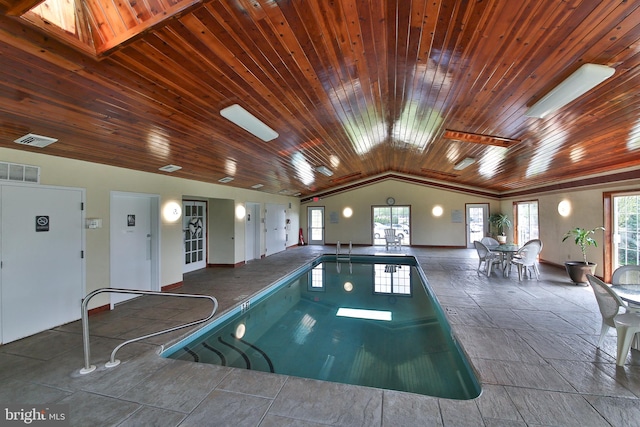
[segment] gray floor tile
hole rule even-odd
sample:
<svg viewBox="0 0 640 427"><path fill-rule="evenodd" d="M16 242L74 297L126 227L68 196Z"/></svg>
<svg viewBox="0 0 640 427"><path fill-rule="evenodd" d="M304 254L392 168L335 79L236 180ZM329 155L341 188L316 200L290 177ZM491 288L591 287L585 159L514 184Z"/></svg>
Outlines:
<svg viewBox="0 0 640 427"><path fill-rule="evenodd" d="M579 394L510 387L507 387L508 393L526 423L530 425L545 425L582 427L587 426L598 427L610 426L608 422Z"/></svg>
<svg viewBox="0 0 640 427"><path fill-rule="evenodd" d="M83 427L92 426L109 426L116 425L130 416L140 407L137 404L99 395L83 392L77 392L58 402L64 404L68 404L70 409L69 418L71 426Z"/></svg>
<svg viewBox="0 0 640 427"><path fill-rule="evenodd" d="M272 402L272 400L256 396L215 390L201 402L180 425L182 427L199 427L211 425L222 427L250 427L257 426Z"/></svg>
<svg viewBox="0 0 640 427"><path fill-rule="evenodd" d="M25 404L55 403L63 399L72 393L55 388L23 381L13 379L0 382L0 402L8 403Z"/></svg>
<svg viewBox="0 0 640 427"><path fill-rule="evenodd" d="M212 365L173 361L162 369L157 370L138 383L131 389L122 395L122 399L171 410L188 413L192 411L214 388L227 374L228 370Z"/></svg>
<svg viewBox="0 0 640 427"><path fill-rule="evenodd" d="M633 399L597 396L587 396L585 397L602 416L613 426L636 426L640 425L640 407L637 400Z"/></svg>
<svg viewBox="0 0 640 427"><path fill-rule="evenodd" d="M117 426L120 427L174 427L179 425L185 418L185 414L157 408L147 407L142 407Z"/></svg>
<svg viewBox="0 0 640 427"><path fill-rule="evenodd" d="M243 369L230 369L229 373L220 383L217 387L218 390L228 391L265 397L268 398L274 398L282 388L288 377L284 376L264 373L256 371L251 371Z"/></svg>
<svg viewBox="0 0 640 427"><path fill-rule="evenodd" d="M269 411L270 414L308 421L333 425L354 425L363 426L380 425L382 413L382 390L356 386L290 377L277 397Z"/></svg>
<svg viewBox="0 0 640 427"><path fill-rule="evenodd" d="M439 399L436 398L394 391L385 390L383 398L383 421L382 425L386 427L416 425L419 419L420 426L426 427L443 425L440 412Z"/></svg>

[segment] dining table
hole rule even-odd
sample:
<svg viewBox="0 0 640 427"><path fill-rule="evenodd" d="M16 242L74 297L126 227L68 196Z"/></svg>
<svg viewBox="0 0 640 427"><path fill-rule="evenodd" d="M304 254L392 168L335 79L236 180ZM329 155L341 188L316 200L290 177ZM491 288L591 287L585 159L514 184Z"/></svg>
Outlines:
<svg viewBox="0 0 640 427"><path fill-rule="evenodd" d="M511 269L511 263L513 259L514 254L517 253L521 246L516 244L510 243L503 244L487 246L488 249L493 252L501 254L503 272L503 276L508 276Z"/></svg>

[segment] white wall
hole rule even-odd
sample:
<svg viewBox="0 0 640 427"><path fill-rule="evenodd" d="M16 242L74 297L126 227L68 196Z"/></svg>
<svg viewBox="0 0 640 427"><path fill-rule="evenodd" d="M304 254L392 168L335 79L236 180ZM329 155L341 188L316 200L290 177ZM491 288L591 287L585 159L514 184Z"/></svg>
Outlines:
<svg viewBox="0 0 640 427"><path fill-rule="evenodd" d="M510 198L500 200L467 194L391 179L321 199L316 203L305 203L301 207L297 198L283 196L176 178L166 175L147 173L49 156L25 151L0 148L0 161L4 161L41 166L41 184L85 188L87 205L86 218L103 218L103 229L86 231L87 247L87 292L109 285L109 194L110 190L159 194L162 205L171 200L180 202L187 195L207 200L228 199L228 212L248 202L260 203L263 211L266 202L288 205L286 217L291 220L287 246L297 244L297 229L303 227L306 240L307 206L324 206L326 219L326 243L351 241L355 244L371 244L371 222L372 206L384 206L387 197L394 196L397 205L411 205L411 241L413 245L465 247L465 223L452 223L451 212L459 209L464 213L466 203L490 203L490 213L501 212L511 215L514 201L538 200L539 206L541 239L545 242L541 259L560 265L567 259L580 259L579 249L572 243L561 241L566 231L577 226L589 228L603 225L603 191L640 190L640 180L620 184ZM182 281L182 222L170 223L163 221L161 227L161 287ZM230 255L223 261L236 264L243 261L245 255L244 220L234 216L233 244L224 250ZM597 274L602 275L604 241L601 233L596 236L600 247L587 249L590 260L598 264ZM572 203L571 216L564 218L557 213L557 205L564 198ZM431 210L436 203L443 207L444 215L439 218L432 217ZM107 304L108 296L95 297L92 307ZM354 214L352 218L344 218L341 211L346 207L352 207ZM331 212L338 213L339 222L333 225L329 220ZM264 254L264 235L261 239L261 253Z"/></svg>
<svg viewBox="0 0 640 427"><path fill-rule="evenodd" d="M411 206L411 244L418 246L441 246L466 247L465 224L465 203L490 203L490 210L493 212L499 209L500 203L495 199L471 195L391 179L321 199L317 202L306 203L301 206L301 217L306 241L307 206L325 206L325 242L331 244L339 241L343 243L351 240L354 244L372 244L372 206L385 206L387 197L391 196L396 199L395 206L407 205ZM462 211L463 222L457 223L452 222L452 213L456 210ZM433 217L432 208L436 205L441 205L445 213L440 217ZM354 215L350 218L342 217L342 212L345 207L351 207ZM339 223L330 223L331 212L337 212Z"/></svg>
<svg viewBox="0 0 640 427"><path fill-rule="evenodd" d="M604 225L604 215L603 194L607 192L628 191L640 191L640 180L613 185L603 185L575 190L561 191L503 200L501 204L504 213L512 214L514 201L538 200L539 210L540 237L544 245L541 255L541 259L561 266L566 260L582 260L582 254L571 238L562 243L563 237L567 231L576 227L591 229ZM605 238L603 231L597 231L594 237L598 243L598 247L587 247L587 253L588 261L597 263L596 275L603 276ZM571 213L565 218L558 213L558 205L563 199L571 202Z"/></svg>
<svg viewBox="0 0 640 427"><path fill-rule="evenodd" d="M136 192L161 195L161 209L168 201L175 201L181 204L183 197L195 197L199 199L225 199L230 201L228 210L231 214L229 225L233 220L233 225L228 231L242 234L233 238L231 245L224 248L228 253L224 259L230 264L237 264L244 261L244 219L236 218L233 212L235 205L242 205L247 202L260 203L263 208L265 203L279 203L292 206L287 213L295 230L299 227L299 200L295 198L220 185L182 179L162 174L149 173L67 159L19 150L0 148L0 161L31 165L41 167L41 184L48 185L86 188L86 218L102 218L104 228L86 230L86 274L87 293L110 285L109 270L109 209L110 191ZM183 248L182 219L172 224L163 220L161 226L161 287L182 282ZM100 295L93 299L90 308L108 304L108 295ZM264 254L264 245L262 241L260 253Z"/></svg>

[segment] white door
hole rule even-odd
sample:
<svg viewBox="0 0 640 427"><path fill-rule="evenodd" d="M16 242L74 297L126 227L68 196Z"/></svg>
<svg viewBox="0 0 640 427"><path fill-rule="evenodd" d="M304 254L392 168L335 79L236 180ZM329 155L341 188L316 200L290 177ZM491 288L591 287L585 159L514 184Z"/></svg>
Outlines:
<svg viewBox="0 0 640 427"><path fill-rule="evenodd" d="M183 201L183 211L184 263L183 272L186 273L206 267L207 263L206 240L207 242L207 202Z"/></svg>
<svg viewBox="0 0 640 427"><path fill-rule="evenodd" d="M309 245L324 245L324 207L308 207L308 231L307 236Z"/></svg>
<svg viewBox="0 0 640 427"><path fill-rule="evenodd" d="M473 241L479 241L489 233L488 214L489 208L488 204L466 204L466 220L467 242L467 248L474 248Z"/></svg>
<svg viewBox="0 0 640 427"><path fill-rule="evenodd" d="M1 247L2 267L0 277L0 319L1 331L0 342L6 343L79 319L81 302L84 295L84 213L82 209L84 201L84 189L1 185L0 189L1 219Z"/></svg>
<svg viewBox="0 0 640 427"><path fill-rule="evenodd" d="M110 250L111 264L110 272L111 276L110 285L114 288L120 288L142 290L159 290L159 275L157 266L159 257L158 230L159 215L158 210L159 200L158 196L132 193L111 192L110 232L111 241ZM111 294L111 306L135 297L135 295L121 294Z"/></svg>
<svg viewBox="0 0 640 427"><path fill-rule="evenodd" d="M260 258L260 205L256 203L246 203L245 232L245 261L248 261Z"/></svg>
<svg viewBox="0 0 640 427"><path fill-rule="evenodd" d="M286 209L284 205L266 204L265 221L266 234L265 241L266 248L265 249L266 255L270 255L277 253L286 249Z"/></svg>

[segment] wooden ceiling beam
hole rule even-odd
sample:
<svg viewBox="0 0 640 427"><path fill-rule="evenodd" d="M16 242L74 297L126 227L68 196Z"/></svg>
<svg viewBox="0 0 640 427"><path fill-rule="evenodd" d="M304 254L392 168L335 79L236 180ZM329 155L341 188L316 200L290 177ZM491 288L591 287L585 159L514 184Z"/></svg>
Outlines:
<svg viewBox="0 0 640 427"><path fill-rule="evenodd" d="M20 16L27 12L33 8L44 2L46 0L18 0L10 7L9 7L5 13L8 16Z"/></svg>

